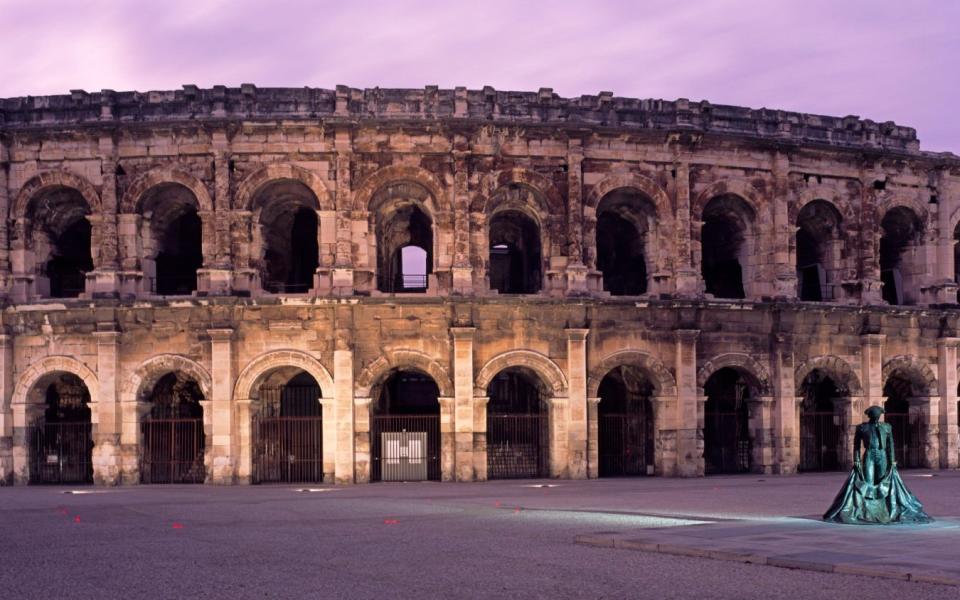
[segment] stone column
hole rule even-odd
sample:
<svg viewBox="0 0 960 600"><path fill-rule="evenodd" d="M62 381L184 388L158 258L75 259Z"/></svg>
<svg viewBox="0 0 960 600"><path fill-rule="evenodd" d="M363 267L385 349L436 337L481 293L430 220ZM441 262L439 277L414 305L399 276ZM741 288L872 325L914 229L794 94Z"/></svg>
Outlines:
<svg viewBox="0 0 960 600"><path fill-rule="evenodd" d="M911 423L916 421L920 423L919 432L921 437L920 442L921 464L924 468L939 469L940 465L940 412L941 398L937 395L932 395L928 397L910 398L909 418Z"/></svg>
<svg viewBox="0 0 960 600"><path fill-rule="evenodd" d="M454 151L454 254L452 268L453 294L469 295L473 291L472 270L470 262L470 221L469 206L470 202L468 182L469 172L467 161L467 152ZM456 135L455 142L466 146L467 142L463 136Z"/></svg>
<svg viewBox="0 0 960 600"><path fill-rule="evenodd" d="M568 476L572 479L584 479L588 477L588 429L587 406L587 353L586 340L590 329L577 329L567 328L567 335L568 425L568 450L567 454Z"/></svg>
<svg viewBox="0 0 960 600"><path fill-rule="evenodd" d="M752 453L751 460L753 473L772 474L774 470L776 451L773 424L775 402L773 396L763 396L749 406L749 416L751 433Z"/></svg>
<svg viewBox="0 0 960 600"><path fill-rule="evenodd" d="M940 405L939 410L939 464L941 468L958 468L958 463L958 410L957 399L958 379L957 374L959 337L945 337L938 340L938 377Z"/></svg>
<svg viewBox="0 0 960 600"><path fill-rule="evenodd" d="M677 397L675 393L669 396L654 396L651 400L651 407L653 411L653 419L654 451L653 462L654 474L661 476L677 476L678 462L678 454L676 432L676 417L678 409Z"/></svg>
<svg viewBox="0 0 960 600"><path fill-rule="evenodd" d="M860 300L862 304L882 304L882 289L880 273L879 250L879 243L881 232L879 219L876 208L877 203L873 189L874 173L861 173L861 180L860 235L859 252L860 264L859 269L861 289L861 295Z"/></svg>
<svg viewBox="0 0 960 600"><path fill-rule="evenodd" d="M233 289L232 274L232 200L230 192L229 143L224 132L216 131L212 133L212 142L214 149L214 212L202 219L204 239L202 245L204 263L197 273L197 285L198 295L229 295Z"/></svg>
<svg viewBox="0 0 960 600"><path fill-rule="evenodd" d="M555 478L565 478L569 476L568 443L568 429L567 425L569 404L567 397L554 397L549 399L549 456L549 476Z"/></svg>
<svg viewBox="0 0 960 600"><path fill-rule="evenodd" d="M772 166L773 178L773 192L772 197L780 201L772 202L774 235L772 240L773 260L773 290L760 290L762 294L771 293L778 298L792 300L797 298L797 276L795 259L790 251L790 245L796 234L796 227L789 221L788 204L785 200L789 193L789 184L788 177L790 165L789 157L782 153L776 153Z"/></svg>
<svg viewBox="0 0 960 600"><path fill-rule="evenodd" d="M691 237L692 233L689 164L681 159L674 162L674 170L676 174L674 183L675 189L676 211L675 266L676 294L684 296L696 296L702 289L701 277L697 268L698 262L693 260L693 254L699 250L699 244L694 244Z"/></svg>
<svg viewBox="0 0 960 600"><path fill-rule="evenodd" d="M120 448L122 423L119 399L119 357L120 333L114 323L98 324L98 330L93 334L97 342L97 375L100 397L96 399L98 418L92 459L95 483L99 485L118 485L121 481L121 452Z"/></svg>
<svg viewBox="0 0 960 600"><path fill-rule="evenodd" d="M322 445L323 479L324 483L334 483L336 480L336 455L337 443L336 436L337 432L336 405L336 398L323 397L319 399L321 405L322 419Z"/></svg>
<svg viewBox="0 0 960 600"><path fill-rule="evenodd" d="M588 270L583 261L583 239L582 216L583 208L582 185L583 181L582 166L584 155L581 139L571 138L568 142L567 158L568 172L568 221L567 225L568 249L568 262L566 270L568 295L584 295L588 293L587 278Z"/></svg>
<svg viewBox="0 0 960 600"><path fill-rule="evenodd" d="M9 154L5 140L0 139L0 216L6 224L13 217L10 213L11 208L10 204L11 200L9 195L7 169L9 162ZM10 262L8 226L0 227L0 285L0 294L6 295L8 286L7 280L10 276Z"/></svg>
<svg viewBox="0 0 960 600"><path fill-rule="evenodd" d="M13 343L12 336L5 334L0 334L0 486L12 484L14 468L13 461L13 416L11 402L14 385L13 376ZM0 168L0 173L4 169Z"/></svg>
<svg viewBox="0 0 960 600"><path fill-rule="evenodd" d="M939 198L937 209L938 231L939 235L936 241L936 256L934 262L934 267L936 271L933 275L934 283L931 287L931 295L927 300L932 303L952 304L957 302L958 283L956 279L955 270L954 249L957 242L954 238L954 231L951 226L951 213L956 204L946 199L956 197L957 193L953 184L947 176L946 169L939 171L937 191Z"/></svg>
<svg viewBox="0 0 960 600"><path fill-rule="evenodd" d="M599 397L590 397L586 399L587 407L587 477L592 479L599 478L599 448L598 405L601 400Z"/></svg>
<svg viewBox="0 0 960 600"><path fill-rule="evenodd" d="M352 204L353 196L351 186L352 141L348 129L335 132L336 156L335 160L336 178L336 238L335 261L332 279L333 291L335 295L352 295L354 288L353 239Z"/></svg>
<svg viewBox="0 0 960 600"><path fill-rule="evenodd" d="M335 210L316 210L318 226L317 236L318 246L318 264L315 274L312 295L319 296L328 295L332 289L333 269L335 265L337 234L337 214Z"/></svg>
<svg viewBox="0 0 960 600"><path fill-rule="evenodd" d="M777 336L777 341L774 351L774 389L773 424L776 452L774 463L774 472L778 474L792 474L796 472L799 464L799 430L798 399L796 395L796 383L794 375L794 358L792 349L782 336Z"/></svg>
<svg viewBox="0 0 960 600"><path fill-rule="evenodd" d="M354 483L354 409L353 386L353 352L348 349L336 349L334 353L335 407L334 416L336 429L334 441L335 445L335 458L334 481L338 484ZM367 399L367 417L369 420L369 399Z"/></svg>
<svg viewBox="0 0 960 600"><path fill-rule="evenodd" d="M12 443L12 455L14 483L18 485L25 485L30 482L29 461L29 450L28 429L37 416L37 407L28 403L24 400L12 405L13 422Z"/></svg>
<svg viewBox="0 0 960 600"><path fill-rule="evenodd" d="M355 432L353 446L355 450L354 457L355 483L369 483L371 478L371 397L353 397Z"/></svg>
<svg viewBox="0 0 960 600"><path fill-rule="evenodd" d="M209 454L211 458L209 476L211 482L217 484L233 484L236 472L234 460L237 452L234 446L238 441L233 439L234 423L234 414L232 402L232 394L234 382L233 371L233 351L232 341L234 330L229 328L219 328L206 330L211 340L211 362L212 396L211 402L212 444Z"/></svg>
<svg viewBox="0 0 960 600"><path fill-rule="evenodd" d="M113 136L107 135L99 138L99 151L101 159L102 182L100 196L102 209L100 213L89 217L91 224L91 252L95 269L86 275L85 296L94 298L115 296L119 293L120 281L118 275L119 262L118 207L116 171L117 169L116 148Z"/></svg>
<svg viewBox="0 0 960 600"><path fill-rule="evenodd" d="M682 477L702 476L704 472L703 445L702 435L703 425L703 404L705 400L699 392L697 384L697 369L696 346L699 330L686 330L676 330L675 359L675 369L677 376L677 407L672 419L664 418L665 429L672 429L676 432L677 458L676 475Z"/></svg>
<svg viewBox="0 0 960 600"><path fill-rule="evenodd" d="M455 432L455 397L438 397L440 408L440 443L441 481L455 481L456 473Z"/></svg>
<svg viewBox="0 0 960 600"><path fill-rule="evenodd" d="M487 446L487 406L489 401L489 397L483 396L474 396L472 399L474 407L473 412L473 438L474 442L473 447L473 462L475 477L477 481L487 481L488 473Z"/></svg>
<svg viewBox="0 0 960 600"><path fill-rule="evenodd" d="M242 484L249 484L253 482L252 472L253 468L252 461L252 401L248 398L235 399L237 426L237 455L236 482Z"/></svg>
<svg viewBox="0 0 960 600"><path fill-rule="evenodd" d="M451 327L450 331L453 344L454 421L455 425L454 441L456 462L455 469L457 481L471 481L475 479L474 450L474 410L473 383L474 379L473 346L474 327Z"/></svg>
<svg viewBox="0 0 960 600"><path fill-rule="evenodd" d="M868 406L877 405L882 407L885 400L883 393L884 384L882 375L884 334L865 334L860 336L861 342L861 369L864 394L863 399L866 405L853 410L865 410ZM847 425L853 428L858 424L852 422Z"/></svg>

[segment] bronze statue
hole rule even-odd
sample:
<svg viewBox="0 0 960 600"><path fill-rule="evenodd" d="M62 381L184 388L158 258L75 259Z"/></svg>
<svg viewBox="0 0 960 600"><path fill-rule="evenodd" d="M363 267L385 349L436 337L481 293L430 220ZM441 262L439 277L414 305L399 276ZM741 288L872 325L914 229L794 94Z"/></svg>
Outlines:
<svg viewBox="0 0 960 600"><path fill-rule="evenodd" d="M924 511L921 503L910 493L898 473L896 465L891 424L878 422L884 411L880 406L871 406L864 412L870 420L857 426L854 441L854 466L845 484L836 497L833 504L823 516L824 520L848 524L872 524L925 523L933 521Z"/></svg>

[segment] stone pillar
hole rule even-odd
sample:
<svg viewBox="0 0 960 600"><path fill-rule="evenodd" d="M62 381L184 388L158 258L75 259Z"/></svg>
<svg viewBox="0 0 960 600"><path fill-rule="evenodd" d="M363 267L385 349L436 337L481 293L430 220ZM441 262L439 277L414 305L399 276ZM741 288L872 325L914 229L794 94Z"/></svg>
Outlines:
<svg viewBox="0 0 960 600"><path fill-rule="evenodd" d="M582 166L584 155L581 139L571 138L568 142L567 160L568 170L568 221L567 225L568 247L568 262L566 270L567 290L567 295L586 295L588 291L587 278L588 270L583 261L583 233L582 222L583 202L582 185L583 181Z"/></svg>
<svg viewBox="0 0 960 600"><path fill-rule="evenodd" d="M455 397L438 397L440 408L440 445L441 481L454 481L456 476L455 429Z"/></svg>
<svg viewBox="0 0 960 600"><path fill-rule="evenodd" d="M204 264L197 272L197 295L229 295L233 289L232 274L232 201L230 193L230 155L227 150L229 143L224 132L216 131L211 134L214 149L214 212L203 218L203 236L202 250L204 257Z"/></svg>
<svg viewBox="0 0 960 600"><path fill-rule="evenodd" d="M454 151L454 253L452 266L453 294L469 295L473 292L472 269L470 261L470 242L469 207L470 201L468 181L469 176L467 160L467 152ZM455 144L467 145L467 140L463 136L455 135Z"/></svg>
<svg viewBox="0 0 960 600"><path fill-rule="evenodd" d="M885 334L863 334L861 338L861 371L865 405L859 408L864 411L868 406L875 405L882 407L885 400L883 393L884 382L882 373L883 361L883 346L885 339ZM852 428L858 423L852 423L847 424Z"/></svg>
<svg viewBox="0 0 960 600"><path fill-rule="evenodd" d="M312 295L321 296L329 294L332 288L333 269L335 265L337 234L337 214L335 210L316 210L318 226L317 236L318 246L318 266L315 273Z"/></svg>
<svg viewBox="0 0 960 600"><path fill-rule="evenodd" d="M368 483L371 479L371 397L354 397L354 413L355 433L353 443L354 451L354 464L355 474L354 478L356 483Z"/></svg>
<svg viewBox="0 0 960 600"><path fill-rule="evenodd" d="M242 484L249 484L253 482L252 469L252 401L248 398L234 399L237 423L237 455L236 482Z"/></svg>
<svg viewBox="0 0 960 600"><path fill-rule="evenodd" d="M335 160L336 178L336 238L335 261L332 279L333 294L347 296L352 295L354 290L353 237L351 175L352 145L349 130L342 130L335 133L336 156Z"/></svg>
<svg viewBox="0 0 960 600"><path fill-rule="evenodd" d="M676 174L674 183L675 189L676 211L675 251L674 256L676 263L675 271L676 293L683 296L696 296L701 292L702 288L701 276L698 270L699 261L693 261L693 254L699 251L699 244L694 244L691 237L692 233L689 164L685 161L676 160L674 164L674 170Z"/></svg>
<svg viewBox="0 0 960 600"><path fill-rule="evenodd" d="M28 455L29 449L28 428L36 416L36 407L26 404L26 398L21 401L12 405L13 424L12 441L12 455L14 484L23 485L28 484L30 479Z"/></svg>
<svg viewBox="0 0 960 600"><path fill-rule="evenodd" d="M567 478L569 473L568 467L569 463L568 456L568 429L567 425L569 404L567 397L554 397L549 399L549 447L548 451L550 468L549 475L554 478Z"/></svg>
<svg viewBox="0 0 960 600"><path fill-rule="evenodd" d="M677 476L678 455L676 431L676 417L678 409L678 405L676 393L669 396L655 396L651 399L652 417L654 421L653 427L654 443L653 467L655 475L664 476Z"/></svg>
<svg viewBox="0 0 960 600"><path fill-rule="evenodd" d="M473 411L473 438L474 442L473 449L473 464L476 481L487 481L488 473L487 446L487 406L489 401L489 397L483 396L473 396L472 401L474 406Z"/></svg>
<svg viewBox="0 0 960 600"><path fill-rule="evenodd" d="M792 349L784 340L782 336L778 336L774 352L774 387L773 424L776 452L774 463L774 472L778 474L792 474L796 472L799 464L799 400L796 395L796 383L794 375L794 358Z"/></svg>
<svg viewBox="0 0 960 600"><path fill-rule="evenodd" d="M112 486L121 483L121 435L122 423L119 398L119 357L120 333L114 323L98 324L98 330L93 334L97 342L97 376L99 388L99 397L95 400L97 405L97 424L92 459L95 484Z"/></svg>
<svg viewBox="0 0 960 600"><path fill-rule="evenodd" d="M14 385L13 376L13 343L12 336L5 334L0 334L0 486L12 484L14 468L13 461L13 416L11 402ZM0 168L0 173L4 169Z"/></svg>
<svg viewBox="0 0 960 600"><path fill-rule="evenodd" d="M122 297L131 298L145 292L144 287L144 277L140 257L141 244L140 231L141 216L136 214L121 214L117 216L118 222L119 254L120 259L119 286L119 292Z"/></svg>
<svg viewBox="0 0 960 600"><path fill-rule="evenodd" d="M337 430L336 407L336 398L323 397L318 400L321 404L322 424L322 447L323 479L324 483L334 483L336 480L336 454L337 444L336 436Z"/></svg>
<svg viewBox="0 0 960 600"><path fill-rule="evenodd" d="M212 431L212 447L209 452L210 460L208 476L211 483L218 484L233 484L236 473L234 460L238 450L233 447L239 441L233 439L234 423L234 412L232 402L232 394L234 382L233 371L233 328L219 328L206 330L211 340L211 362L212 398L210 403Z"/></svg>
<svg viewBox="0 0 960 600"><path fill-rule="evenodd" d="M590 397L586 399L587 407L587 477L592 479L599 478L599 436L598 417L599 419L598 405L601 400L599 397Z"/></svg>
<svg viewBox="0 0 960 600"><path fill-rule="evenodd" d="M940 410L941 398L937 395L932 395L928 397L910 398L909 419L911 423L919 422L921 464L924 468L935 469L940 469Z"/></svg>
<svg viewBox="0 0 960 600"><path fill-rule="evenodd" d="M938 339L938 377L940 406L939 407L939 467L944 468L958 468L958 399L957 395L958 383L957 369L958 361L958 345L960 345L960 338L952 337L946 337Z"/></svg>
<svg viewBox="0 0 960 600"><path fill-rule="evenodd" d="M568 425L568 450L567 455L568 477L572 479L584 479L588 477L588 431L587 398L587 353L586 340L590 329L577 329L567 328L567 335Z"/></svg>
<svg viewBox="0 0 960 600"><path fill-rule="evenodd" d="M335 458L334 481L338 484L347 484L355 482L354 461L354 426L353 369L353 352L344 343L344 347L336 349L334 353L334 398L335 404L334 419L336 428L334 441L335 445ZM369 399L367 399L366 414L369 428Z"/></svg>
<svg viewBox="0 0 960 600"><path fill-rule="evenodd" d="M795 259L790 250L791 242L795 237L797 228L789 220L787 201L776 201L772 202L774 235L771 241L773 253L773 276L772 280L773 290L760 290L761 295L771 293L778 298L792 300L797 298L797 276ZM789 193L789 184L788 177L790 165L789 156L778 152L772 162L773 182L773 199L786 199Z"/></svg>
<svg viewBox="0 0 960 600"><path fill-rule="evenodd" d="M939 179L937 189L939 200L937 205L938 235L936 246L934 264L936 271L933 275L934 282L930 291L930 297L926 299L929 303L952 304L957 303L958 284L955 273L954 249L957 242L954 238L954 231L951 225L951 215L956 203L947 200L956 197L957 193L952 182L947 176L946 169L939 171Z"/></svg>
<svg viewBox="0 0 960 600"><path fill-rule="evenodd" d="M9 195L7 169L9 162L9 154L5 140L0 139L0 216L6 224L13 217L10 213L11 207L11 200ZM0 227L0 295L6 296L8 289L8 279L10 275L10 260L8 226Z"/></svg>
<svg viewBox="0 0 960 600"><path fill-rule="evenodd" d="M99 150L101 158L102 183L100 192L101 210L100 214L90 215L91 231L91 253L95 269L86 275L85 296L94 298L115 296L119 293L120 281L118 276L119 256L117 179L116 174L117 166L115 142L111 134L99 138Z"/></svg>
<svg viewBox="0 0 960 600"><path fill-rule="evenodd" d="M702 432L703 428L703 404L705 400L699 392L697 384L697 369L696 346L699 330L686 330L676 330L675 357L675 369L677 376L677 404L675 413L671 419L664 416L664 429L675 431L677 451L677 462L676 475L683 477L704 476L704 466Z"/></svg>
<svg viewBox="0 0 960 600"><path fill-rule="evenodd" d="M775 402L773 396L763 396L748 406L751 435L752 453L751 460L753 473L773 474L777 450L775 442L773 423Z"/></svg>
<svg viewBox="0 0 960 600"><path fill-rule="evenodd" d="M859 246L861 295L860 300L862 304L882 304L882 288L880 274L879 249L879 241L882 234L879 217L876 208L877 203L873 188L873 182L876 176L872 173L861 173L860 241Z"/></svg>
<svg viewBox="0 0 960 600"><path fill-rule="evenodd" d="M454 421L455 424L454 443L456 481L472 481L476 478L474 459L475 444L474 437L475 428L473 387L474 377L473 352L473 339L475 327L450 327L453 346Z"/></svg>

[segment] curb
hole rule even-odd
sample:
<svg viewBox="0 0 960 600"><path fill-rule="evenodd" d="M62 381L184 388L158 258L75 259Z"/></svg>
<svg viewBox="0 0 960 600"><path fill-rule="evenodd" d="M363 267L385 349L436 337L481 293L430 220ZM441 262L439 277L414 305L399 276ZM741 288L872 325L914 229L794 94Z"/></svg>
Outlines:
<svg viewBox="0 0 960 600"><path fill-rule="evenodd" d="M632 539L624 539L602 535L577 535L574 540L576 544L597 547L631 550L697 558L704 558L791 569L872 577L960 587L960 579L952 577L933 574L913 573L881 567L843 563L825 563L794 559L784 556L770 556L721 550L715 550L670 544L657 543L638 538Z"/></svg>

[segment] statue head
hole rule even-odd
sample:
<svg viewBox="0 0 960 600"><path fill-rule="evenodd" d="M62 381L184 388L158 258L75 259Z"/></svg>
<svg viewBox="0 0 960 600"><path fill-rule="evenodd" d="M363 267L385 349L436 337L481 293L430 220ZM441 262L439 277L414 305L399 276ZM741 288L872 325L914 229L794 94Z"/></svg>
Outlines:
<svg viewBox="0 0 960 600"><path fill-rule="evenodd" d="M875 406L871 406L865 410L865 414L872 423L878 421L881 415L884 414L884 410L882 407L874 405Z"/></svg>

